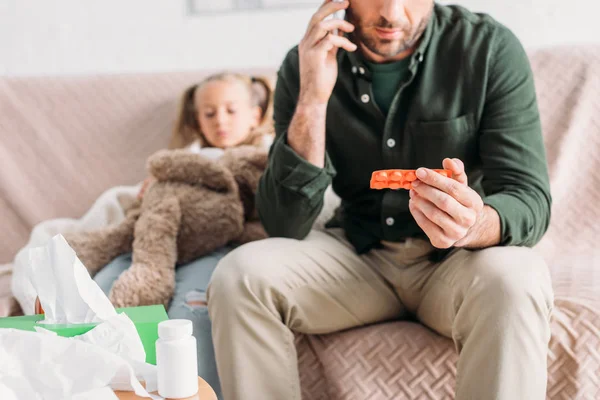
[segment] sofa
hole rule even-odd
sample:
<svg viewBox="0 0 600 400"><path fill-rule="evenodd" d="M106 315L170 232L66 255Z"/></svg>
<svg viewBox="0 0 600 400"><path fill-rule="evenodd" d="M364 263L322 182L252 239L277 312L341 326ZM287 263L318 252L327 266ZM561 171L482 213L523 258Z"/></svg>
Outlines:
<svg viewBox="0 0 600 400"><path fill-rule="evenodd" d="M145 160L151 153L167 145L176 114L178 97L186 86L197 81L211 71L60 77L0 77L0 220L3 226L0 247L0 285L0 315L29 313L33 310L20 310L10 293L11 263L17 251L27 242L31 229L41 221L61 217L79 218L103 192L116 185L135 185L145 177ZM552 274L555 298L548 366L548 399L600 399L600 248L597 243L600 234L600 45L530 49L529 54L536 81L553 193L552 220L547 233L535 249L546 259ZM457 356L453 343L414 321L389 321L327 335L297 335L296 340L303 395L305 399L357 400L362 399L453 399ZM331 189L314 229L324 229L323 224L332 213L338 201ZM244 71L274 77L275 69Z"/></svg>

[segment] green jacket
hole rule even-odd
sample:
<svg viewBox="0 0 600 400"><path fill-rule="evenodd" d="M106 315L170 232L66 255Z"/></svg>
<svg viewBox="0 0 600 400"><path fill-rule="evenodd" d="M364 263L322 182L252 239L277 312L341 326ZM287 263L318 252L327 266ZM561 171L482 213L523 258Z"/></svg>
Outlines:
<svg viewBox="0 0 600 400"><path fill-rule="evenodd" d="M363 253L384 241L397 241L407 237L423 237L424 233L414 220L408 208L409 195L407 190L372 190L369 185L372 171L382 169L415 169L419 167L441 168L444 157L456 157L463 160L469 177L469 185L481 195L485 203L498 211L501 223L501 245L534 246L549 226L551 198L547 166L533 76L528 58L520 42L511 31L487 15L472 13L459 6L436 6L434 13L415 52L411 55L410 72L394 98L387 116L382 113L373 99L370 71L361 55L340 50L338 54L339 77L327 107L325 168L321 169L309 163L288 146L286 133L293 116L299 92L299 59L297 46L288 53L278 73L274 109L276 138L269 154L269 165L261 179L257 196L258 212L269 235L302 239L308 234L323 206L325 189L331 184L342 201L328 227L342 227L358 253Z"/></svg>

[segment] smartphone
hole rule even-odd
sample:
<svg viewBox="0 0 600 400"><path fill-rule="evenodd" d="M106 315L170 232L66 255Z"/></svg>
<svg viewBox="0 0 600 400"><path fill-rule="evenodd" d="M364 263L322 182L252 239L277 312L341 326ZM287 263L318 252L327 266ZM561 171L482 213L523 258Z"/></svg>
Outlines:
<svg viewBox="0 0 600 400"><path fill-rule="evenodd" d="M335 12L334 11L332 18L335 19L343 20L345 17L345 10L340 10ZM344 1L345 0L333 0L331 1L340 3ZM336 29L332 32L336 35L338 34L338 29Z"/></svg>

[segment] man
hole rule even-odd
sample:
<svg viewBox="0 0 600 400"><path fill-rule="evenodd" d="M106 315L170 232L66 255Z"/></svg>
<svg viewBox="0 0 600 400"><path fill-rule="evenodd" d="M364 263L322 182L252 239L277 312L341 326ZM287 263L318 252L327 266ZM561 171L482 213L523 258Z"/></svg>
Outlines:
<svg viewBox="0 0 600 400"><path fill-rule="evenodd" d="M321 334L412 315L438 333L453 339L459 352L456 399L545 399L546 363L553 295L548 268L532 248L549 227L551 197L533 78L526 54L514 34L488 16L473 14L462 8L435 5L432 0L353 0L342 3L325 2L313 17L299 46L290 51L279 71L274 112L277 136L270 153L270 164L260 183L257 204L264 226L272 238L241 247L222 260L213 277L209 302L219 371L226 400L247 399L300 400L300 388L293 332ZM374 169L419 169L418 181L411 190L371 190L368 183ZM330 182L342 201L326 232L311 231ZM347 21L325 19L329 14L346 8ZM441 166L454 172L449 179L430 170Z"/></svg>

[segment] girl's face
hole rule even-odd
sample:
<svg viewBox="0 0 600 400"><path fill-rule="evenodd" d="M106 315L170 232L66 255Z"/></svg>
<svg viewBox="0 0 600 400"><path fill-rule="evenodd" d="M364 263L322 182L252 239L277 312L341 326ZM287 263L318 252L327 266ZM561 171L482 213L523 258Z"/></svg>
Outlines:
<svg viewBox="0 0 600 400"><path fill-rule="evenodd" d="M233 147L239 145L249 138L253 128L257 127L260 123L261 111L260 107L252 104L251 94L245 83L234 79L230 80L219 80L207 82L199 88L196 93L195 103L197 108L197 116L201 132L210 146L221 148Z"/></svg>

